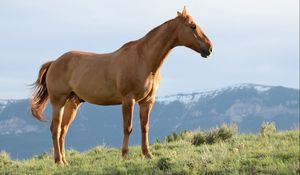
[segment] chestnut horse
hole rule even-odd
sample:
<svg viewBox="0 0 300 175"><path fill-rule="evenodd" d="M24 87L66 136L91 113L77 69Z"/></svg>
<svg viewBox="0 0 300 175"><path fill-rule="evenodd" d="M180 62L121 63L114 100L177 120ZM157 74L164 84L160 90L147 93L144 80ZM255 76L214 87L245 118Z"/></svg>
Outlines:
<svg viewBox="0 0 300 175"><path fill-rule="evenodd" d="M56 60L45 63L41 68L37 79L35 83L35 90L31 102L31 109L33 116L42 121L44 120L43 113L49 99L52 105L52 122L50 127L53 141L55 163L60 164L66 164L64 143L66 135L69 127L75 117L80 104L85 101L91 103L99 105L115 105L122 104L123 124L123 142L121 154L124 159L128 153L128 142L130 134L132 130L132 121L134 106L135 102L139 104L140 108L141 144L142 155L150 159L152 156L149 150L148 136L149 120L149 115L155 101L155 96L160 80L160 69L163 62L172 49L177 46L186 46L201 54L202 57L208 57L212 51L212 44L201 28L195 23L191 16L187 14L185 6L183 12L177 12L177 17L166 22L152 30L142 38L138 40L129 42L124 45L119 49L111 53L105 54L99 54L87 52L72 51L64 54Z"/></svg>

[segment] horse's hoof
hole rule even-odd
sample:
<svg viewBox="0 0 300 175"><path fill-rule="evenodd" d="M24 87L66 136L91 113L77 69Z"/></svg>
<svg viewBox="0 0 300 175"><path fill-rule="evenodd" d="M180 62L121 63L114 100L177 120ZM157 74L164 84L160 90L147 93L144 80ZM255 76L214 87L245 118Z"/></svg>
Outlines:
<svg viewBox="0 0 300 175"><path fill-rule="evenodd" d="M64 163L61 159L60 161L56 161L55 164L58 166L64 166Z"/></svg>
<svg viewBox="0 0 300 175"><path fill-rule="evenodd" d="M121 158L123 160L127 160L128 159L128 155L122 155Z"/></svg>
<svg viewBox="0 0 300 175"><path fill-rule="evenodd" d="M153 158L153 156L149 151L148 153L142 154L142 158L151 159Z"/></svg>
<svg viewBox="0 0 300 175"><path fill-rule="evenodd" d="M127 159L128 155L128 149L126 150L122 150L121 157L123 160Z"/></svg>
<svg viewBox="0 0 300 175"><path fill-rule="evenodd" d="M64 158L63 161L64 165L68 166L69 165L68 160L67 162Z"/></svg>

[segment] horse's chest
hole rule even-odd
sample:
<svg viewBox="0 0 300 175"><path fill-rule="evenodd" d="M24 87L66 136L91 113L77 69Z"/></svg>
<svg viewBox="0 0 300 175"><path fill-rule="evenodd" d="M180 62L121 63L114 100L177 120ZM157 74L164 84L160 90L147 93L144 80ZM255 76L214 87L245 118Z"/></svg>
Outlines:
<svg viewBox="0 0 300 175"><path fill-rule="evenodd" d="M121 86L123 86L119 89L121 90L121 94L125 95L129 94L133 94L135 97L137 101L138 101L144 98L150 93L153 88L154 81L154 77L155 76L151 75L144 78L136 77L131 79L127 79L127 81L124 81Z"/></svg>
<svg viewBox="0 0 300 175"><path fill-rule="evenodd" d="M135 91L136 100L140 100L144 98L150 93L153 88L154 80L152 76L147 79L140 81L136 84L135 90L136 92Z"/></svg>

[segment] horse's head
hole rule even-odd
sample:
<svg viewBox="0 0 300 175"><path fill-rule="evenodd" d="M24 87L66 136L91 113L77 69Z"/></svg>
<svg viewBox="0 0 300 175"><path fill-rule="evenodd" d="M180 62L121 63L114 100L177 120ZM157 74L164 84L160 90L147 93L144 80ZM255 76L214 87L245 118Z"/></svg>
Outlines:
<svg viewBox="0 0 300 175"><path fill-rule="evenodd" d="M178 45L183 45L192 49L201 54L201 56L206 58L211 54L213 50L211 41L208 38L204 33L204 32L200 27L200 26L195 23L191 16L187 14L186 8L184 5L184 8L182 12L177 12L178 28L177 27L178 33Z"/></svg>

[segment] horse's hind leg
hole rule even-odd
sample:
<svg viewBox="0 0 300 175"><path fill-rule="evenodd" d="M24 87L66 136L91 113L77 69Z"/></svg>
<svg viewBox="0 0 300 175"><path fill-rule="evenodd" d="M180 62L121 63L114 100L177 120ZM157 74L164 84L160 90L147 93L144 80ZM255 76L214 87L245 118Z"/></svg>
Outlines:
<svg viewBox="0 0 300 175"><path fill-rule="evenodd" d="M63 115L65 100L66 102L66 97L64 96L62 96L58 98L49 97L52 105L52 122L50 128L52 134L52 138L54 150L54 155L55 163L59 164L63 164L62 157L60 150L59 142L59 138L61 130L61 124Z"/></svg>
<svg viewBox="0 0 300 175"><path fill-rule="evenodd" d="M79 98L76 96L71 96L66 102L64 106L64 112L61 125L61 132L59 140L62 159L63 163L67 164L67 162L65 158L65 139L68 129L70 125L73 121L76 115L81 102Z"/></svg>

